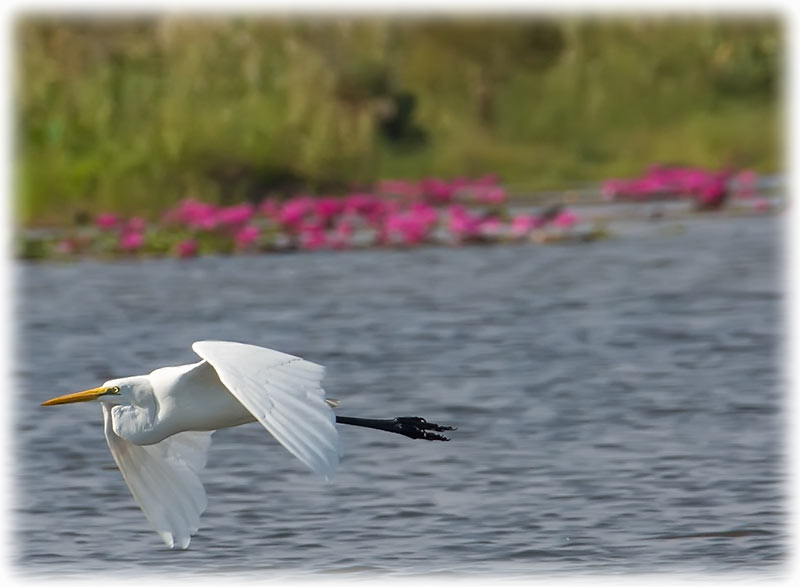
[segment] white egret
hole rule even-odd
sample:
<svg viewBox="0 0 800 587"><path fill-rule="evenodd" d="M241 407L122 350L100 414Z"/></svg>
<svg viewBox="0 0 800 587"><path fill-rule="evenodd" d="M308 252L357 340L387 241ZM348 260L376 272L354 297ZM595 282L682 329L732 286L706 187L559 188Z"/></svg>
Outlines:
<svg viewBox="0 0 800 587"><path fill-rule="evenodd" d="M291 355L256 346L234 342L200 341L191 346L202 359L197 363L155 369L151 374L109 380L100 387L47 400L44 406L97 400L102 406L105 436L112 455L134 498L152 525L169 547L186 549L199 526L199 519L207 505L207 498L198 474L205 465L211 434L215 430L258 421L290 452L313 471L327 479L337 467L339 460L339 441L335 423L369 427L428 440L449 440L436 432L454 429L427 422L424 418L410 417L381 420L335 416L332 409L338 402L326 398L320 383L324 376L324 367Z"/></svg>

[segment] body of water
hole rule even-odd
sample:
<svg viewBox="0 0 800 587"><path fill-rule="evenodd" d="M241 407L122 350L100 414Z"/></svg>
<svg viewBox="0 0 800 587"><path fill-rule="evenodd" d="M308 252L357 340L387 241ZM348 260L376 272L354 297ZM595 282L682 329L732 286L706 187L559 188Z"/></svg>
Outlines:
<svg viewBox="0 0 800 587"><path fill-rule="evenodd" d="M781 219L772 218L698 218L648 225L605 241L582 245L526 245L252 256L131 262L17 265L16 354L13 393L14 432L13 565L21 572L60 577L90 573L230 573L259 577L318 574L434 575L439 573L530 576L636 573L751 573L767 577L781 574L788 554L782 337ZM190 343L208 338L248 342L281 350L327 366L327 395L341 400L340 414L367 417L419 416L458 427L449 443L416 441L372 430L339 426L344 453L338 473L327 484L313 475L256 424L216 432L203 476L210 503L189 551L167 550L134 502L104 443L100 406L85 404L41 408L44 399L96 386L109 378L145 373L159 366L195 362Z"/></svg>

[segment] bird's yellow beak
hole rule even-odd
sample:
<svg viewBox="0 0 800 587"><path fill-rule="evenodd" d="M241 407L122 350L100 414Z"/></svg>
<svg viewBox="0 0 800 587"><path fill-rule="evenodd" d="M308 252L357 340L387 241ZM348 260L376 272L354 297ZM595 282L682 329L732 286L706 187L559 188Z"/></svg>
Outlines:
<svg viewBox="0 0 800 587"><path fill-rule="evenodd" d="M108 393L108 388L104 387L97 388L61 396L45 401L40 405L46 406L89 401L96 399L104 394Z"/></svg>

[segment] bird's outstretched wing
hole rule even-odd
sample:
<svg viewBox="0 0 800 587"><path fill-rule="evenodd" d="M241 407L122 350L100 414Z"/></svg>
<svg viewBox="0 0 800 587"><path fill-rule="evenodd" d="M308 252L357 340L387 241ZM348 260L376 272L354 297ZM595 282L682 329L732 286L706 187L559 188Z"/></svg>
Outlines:
<svg viewBox="0 0 800 587"><path fill-rule="evenodd" d="M152 525L170 548L187 549L192 535L198 531L200 516L207 507L207 497L197 473L204 467L212 432L181 432L153 445L140 446L129 442L117 435L112 428L111 405L102 404L104 419L104 432L112 455L134 498Z"/></svg>
<svg viewBox="0 0 800 587"><path fill-rule="evenodd" d="M325 393L320 384L325 372L324 367L291 355L256 346L239 343L218 341L200 341L193 344L192 349L214 368L223 384L284 447L315 472L328 479L339 463L339 443L335 414L325 400Z"/></svg>

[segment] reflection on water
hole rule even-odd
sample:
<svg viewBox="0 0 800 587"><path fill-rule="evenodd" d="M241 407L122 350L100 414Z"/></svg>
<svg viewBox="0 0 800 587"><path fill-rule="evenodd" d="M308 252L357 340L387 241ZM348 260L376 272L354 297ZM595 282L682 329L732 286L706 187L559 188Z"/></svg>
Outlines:
<svg viewBox="0 0 800 587"><path fill-rule="evenodd" d="M662 230L659 226L585 246L503 246L201 259L19 266L17 326L15 564L25 571L58 575L96 571L238 572L261 577L285 573L426 574L439 572L542 575L596 572L781 572L786 552L782 415L779 221L773 218L686 220L686 231ZM82 404L44 410L38 404L49 397L93 386L109 378L146 372L160 365L192 362L191 341L208 338L238 340L279 349L327 365L327 393L342 400L341 414L360 416L420 415L458 428L451 443L427 443L358 428L340 428L345 455L333 481L322 483L254 424L216 433L204 476L210 504L189 552L167 550L129 495L103 440L99 407Z"/></svg>

